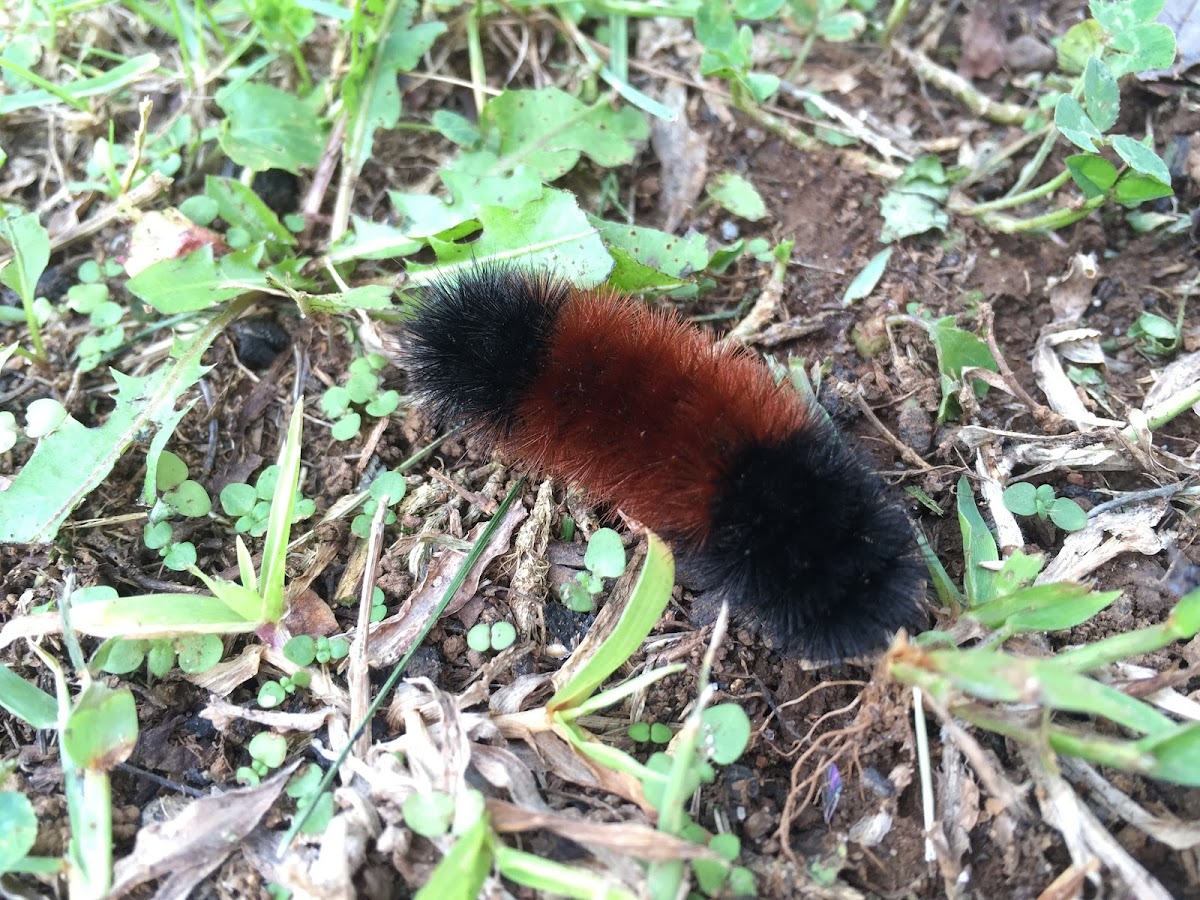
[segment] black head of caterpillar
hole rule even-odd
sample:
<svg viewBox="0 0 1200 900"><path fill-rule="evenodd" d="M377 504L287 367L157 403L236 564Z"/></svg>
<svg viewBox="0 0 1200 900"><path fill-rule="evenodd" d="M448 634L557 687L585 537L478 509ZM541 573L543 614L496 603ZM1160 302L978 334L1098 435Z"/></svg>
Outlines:
<svg viewBox="0 0 1200 900"><path fill-rule="evenodd" d="M762 627L788 650L816 662L840 661L881 649L899 628L919 629L927 622L921 600L926 569L917 556L912 524L861 454L816 415L811 423L775 446L752 444L735 457L713 504L711 532L702 545L685 550L684 563L700 587L728 600L736 616Z"/></svg>
<svg viewBox="0 0 1200 900"><path fill-rule="evenodd" d="M424 287L415 316L406 324L412 342L404 360L416 393L437 421L448 424L463 421L495 438L506 433L530 384L539 375L540 359L549 341L560 308L571 291L568 283L544 274L527 273L494 264L474 267L465 274L441 278Z"/></svg>

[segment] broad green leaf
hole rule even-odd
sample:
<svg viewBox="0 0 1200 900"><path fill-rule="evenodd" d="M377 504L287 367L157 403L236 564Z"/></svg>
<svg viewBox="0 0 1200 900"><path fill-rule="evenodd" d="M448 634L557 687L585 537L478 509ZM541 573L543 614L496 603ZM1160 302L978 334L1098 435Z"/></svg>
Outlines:
<svg viewBox="0 0 1200 900"><path fill-rule="evenodd" d="M1117 121L1120 105L1120 95L1117 83L1111 72L1099 57L1093 56L1088 60L1084 75L1084 99L1088 116L1094 125L1102 132L1108 131Z"/></svg>
<svg viewBox="0 0 1200 900"><path fill-rule="evenodd" d="M126 687L113 689L100 682L92 682L80 697L69 715L61 737L63 753L79 768L105 772L110 771L130 756L137 740L138 716L132 692Z"/></svg>
<svg viewBox="0 0 1200 900"><path fill-rule="evenodd" d="M35 844L38 832L38 821L33 805L25 795L16 791L0 791L0 875L10 871L22 860L26 857Z"/></svg>
<svg viewBox="0 0 1200 900"><path fill-rule="evenodd" d="M1148 201L1173 195L1173 191L1171 187L1155 178L1130 171L1126 171L1117 182L1113 195L1115 200L1125 206L1132 207Z"/></svg>
<svg viewBox="0 0 1200 900"><path fill-rule="evenodd" d="M727 703L709 707L702 715L703 729L702 748L710 760L720 765L727 765L736 761L742 754L748 745L752 730L750 720L742 707L735 703Z"/></svg>
<svg viewBox="0 0 1200 900"><path fill-rule="evenodd" d="M158 491L165 492L177 487L187 479L188 473L188 467L180 457L173 452L164 450L159 457L155 480L155 486Z"/></svg>
<svg viewBox="0 0 1200 900"><path fill-rule="evenodd" d="M439 170L439 175L452 196L462 208L474 209L480 206L500 206L515 210L541 196L544 186L538 172L523 164L512 166L510 161L489 150L480 150L464 153Z"/></svg>
<svg viewBox="0 0 1200 900"><path fill-rule="evenodd" d="M889 247L873 256L851 282L844 293L842 299L843 306L847 306L857 300L862 299L870 295L877 285L883 274L890 259L893 248Z"/></svg>
<svg viewBox="0 0 1200 900"><path fill-rule="evenodd" d="M682 237L651 228L601 220L589 215L589 220L596 228L615 258L619 258L616 251L624 252L627 263L622 276L627 278L633 274L630 265L645 267L658 276L647 280L657 281L658 289L668 289L671 284L683 284L682 280L704 269L708 263L709 256L704 235L697 233ZM630 292L635 290L626 282L617 285L618 273L615 268L610 279L614 286ZM643 283L642 290L649 286Z"/></svg>
<svg viewBox="0 0 1200 900"><path fill-rule="evenodd" d="M26 435L33 439L39 439L53 433L68 417L67 411L60 402L52 398L40 398L31 402L26 411Z"/></svg>
<svg viewBox="0 0 1200 900"><path fill-rule="evenodd" d="M1171 178L1167 165L1154 151L1138 141L1124 135L1117 135L1112 140L1112 145L1117 154L1137 172L1154 179L1166 186L1170 186Z"/></svg>
<svg viewBox="0 0 1200 900"><path fill-rule="evenodd" d="M321 294L313 294L303 291L290 291L305 313L335 314L344 313L357 309L388 309L392 304L393 289L389 285L371 284L348 289L346 291Z"/></svg>
<svg viewBox="0 0 1200 900"><path fill-rule="evenodd" d="M307 103L292 93L267 84L241 81L229 84L217 91L214 100L227 117L220 141L221 147L234 162L255 171L276 168L299 174L302 169L316 167L326 140L325 124L314 114L311 103Z"/></svg>
<svg viewBox="0 0 1200 900"><path fill-rule="evenodd" d="M54 729L57 725L57 703L54 697L36 685L17 675L6 665L0 663L0 707L37 729Z"/></svg>
<svg viewBox="0 0 1200 900"><path fill-rule="evenodd" d="M204 309L248 293L269 287L267 275L258 266L262 253L261 245L214 259L212 245L206 245L182 258L166 259L153 264L128 281L127 288L146 303L166 315Z"/></svg>
<svg viewBox="0 0 1200 900"><path fill-rule="evenodd" d="M1012 512L1018 515L1031 516L1036 513L1036 487L1028 482L1021 482L1008 486L1003 493L1003 500L1006 507Z"/></svg>
<svg viewBox="0 0 1200 900"><path fill-rule="evenodd" d="M1168 26L1156 22L1138 25L1113 34L1110 49L1120 52L1110 58L1109 63L1115 77L1119 78L1128 73L1167 69L1174 63L1177 48L1174 34Z"/></svg>
<svg viewBox="0 0 1200 900"><path fill-rule="evenodd" d="M297 239L279 220L274 211L247 185L237 180L209 175L205 181L205 196L215 202L217 214L231 227L240 227L246 230L252 242L270 241L290 247L295 245Z"/></svg>
<svg viewBox="0 0 1200 900"><path fill-rule="evenodd" d="M211 500L202 485L192 480L186 480L173 490L166 492L163 496L163 501L183 516L193 518L207 516L211 509Z"/></svg>
<svg viewBox="0 0 1200 900"><path fill-rule="evenodd" d="M583 563L594 575L604 578L616 578L624 573L626 564L625 550L618 533L612 529L603 528L596 531L589 540Z"/></svg>
<svg viewBox="0 0 1200 900"><path fill-rule="evenodd" d="M767 208L760 194L746 177L730 172L724 172L715 176L710 182L707 188L707 193L714 201L732 214L751 221L759 221L767 216Z"/></svg>
<svg viewBox="0 0 1200 900"><path fill-rule="evenodd" d="M574 194L548 188L538 200L515 212L501 207L480 207L477 216L483 227L482 236L470 243L448 243L434 238L430 242L439 260L438 267L413 265L409 269L412 284L422 284L437 276L450 276L454 271L492 262L508 263L519 261L521 265L548 271L577 285L586 287L601 283L611 270L612 261L595 229L578 205Z"/></svg>
<svg viewBox="0 0 1200 900"><path fill-rule="evenodd" d="M846 42L854 40L865 30L867 23L865 17L856 10L843 10L832 15L824 16L819 20L818 31L823 39L832 42Z"/></svg>
<svg viewBox="0 0 1200 900"><path fill-rule="evenodd" d="M180 396L198 380L205 370L199 364L200 357L221 329L221 318L202 328L172 364L165 365L149 376L134 378L112 371L117 384L116 404L104 424L90 429L70 417L51 435L42 440L6 492L0 508L0 542L39 543L52 540L69 513L101 482L129 445L155 427L171 430L179 419L174 407Z"/></svg>
<svg viewBox="0 0 1200 900"><path fill-rule="evenodd" d="M1067 139L1082 149L1089 152L1098 152L1097 141L1103 141L1103 136L1079 103L1069 95L1063 95L1056 104L1054 121L1057 128Z"/></svg>
<svg viewBox="0 0 1200 900"><path fill-rule="evenodd" d="M509 90L489 102L481 119L481 128L498 149L501 170L510 171L523 164L531 168L545 182L552 182L574 168L581 154L585 154L600 166L610 168L631 162L640 143L648 138L649 130L643 114L629 107L615 109L604 99L588 105L556 87L534 90Z"/></svg>
<svg viewBox="0 0 1200 900"><path fill-rule="evenodd" d="M48 233L40 223L36 214L29 213L0 220L0 239L12 252L12 259L0 269L0 282L12 289L25 304L30 304L35 300L37 283L48 263L50 252L50 243Z"/></svg>
<svg viewBox="0 0 1200 900"><path fill-rule="evenodd" d="M330 248L328 257L332 263L337 264L359 259L388 259L410 255L425 247L425 242L410 236L406 230L383 223L376 223L358 216L351 216L352 228ZM431 198L441 207L445 208L445 204L435 198Z"/></svg>
<svg viewBox="0 0 1200 900"><path fill-rule="evenodd" d="M969 605L973 607L992 599L995 594L995 573L980 564L999 561L999 553L995 542L976 505L970 484L965 475L957 483L957 509L964 550L964 585Z"/></svg>
<svg viewBox="0 0 1200 900"><path fill-rule="evenodd" d="M656 534L649 533L646 556L641 572L616 625L601 646L592 652L587 638L576 652L584 662L580 666L569 663L559 671L565 677L555 680L559 687L547 705L548 710L570 708L583 702L620 666L638 649L659 619L669 600L674 581L674 561L669 549Z"/></svg>
<svg viewBox="0 0 1200 900"><path fill-rule="evenodd" d="M1057 59L1059 68L1066 74L1078 74L1084 71L1088 60L1101 51L1104 39L1103 28L1095 19L1087 19L1070 27L1059 43L1057 49Z"/></svg>
<svg viewBox="0 0 1200 900"><path fill-rule="evenodd" d="M1057 526L1067 531L1078 531L1087 526L1087 514L1076 502L1068 498L1059 497L1052 503L1049 512L1051 521Z"/></svg>
<svg viewBox="0 0 1200 900"><path fill-rule="evenodd" d="M1096 154L1086 153L1069 156L1065 161L1072 178L1087 198L1099 196L1107 193L1117 181L1118 169L1111 162Z"/></svg>

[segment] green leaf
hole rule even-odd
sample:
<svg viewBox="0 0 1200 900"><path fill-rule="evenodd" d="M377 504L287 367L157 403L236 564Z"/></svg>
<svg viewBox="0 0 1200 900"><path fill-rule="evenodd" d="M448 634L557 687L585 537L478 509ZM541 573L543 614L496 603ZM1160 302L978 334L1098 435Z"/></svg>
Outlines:
<svg viewBox="0 0 1200 900"><path fill-rule="evenodd" d="M1120 96L1118 85L1110 70L1099 57L1093 56L1088 60L1084 75L1084 100L1088 116L1094 125L1102 132L1106 132L1115 125L1119 114Z"/></svg>
<svg viewBox="0 0 1200 900"><path fill-rule="evenodd" d="M496 841L493 848L497 869L503 877L531 889L535 896L563 896L577 898L600 898L604 900L637 900L638 895L624 888L614 884L611 877L577 866L571 866L544 858L535 854L510 848Z"/></svg>
<svg viewBox="0 0 1200 900"><path fill-rule="evenodd" d="M347 161L354 175L359 174L367 159L372 157L375 132L394 129L399 121L402 108L398 74L413 69L447 27L444 23L436 20L412 25L412 14L416 4L392 4L386 8L394 13L393 19L380 21L383 39L370 48L370 65L353 92L353 101L350 105L353 118L349 124L347 138Z"/></svg>
<svg viewBox="0 0 1200 900"><path fill-rule="evenodd" d="M58 726L57 703L54 697L36 685L17 675L6 665L0 663L0 707L37 729L52 729Z"/></svg>
<svg viewBox="0 0 1200 900"><path fill-rule="evenodd" d="M316 658L316 644L314 638L308 635L298 635L288 640L283 647L284 656L297 665L303 667L312 665Z"/></svg>
<svg viewBox="0 0 1200 900"><path fill-rule="evenodd" d="M649 533L646 558L634 588L607 640L578 667L568 668L566 676L547 705L549 710L574 708L591 696L598 686L634 653L657 622L669 600L674 581L674 560L667 546L657 535Z"/></svg>
<svg viewBox="0 0 1200 900"><path fill-rule="evenodd" d="M1051 521L1057 526L1067 531L1078 531L1087 526L1087 514L1076 502L1068 498L1058 498L1051 504L1049 513Z"/></svg>
<svg viewBox="0 0 1200 900"><path fill-rule="evenodd" d="M842 297L842 306L847 306L857 300L862 299L870 295L877 285L883 274L890 259L893 248L889 247L873 256L851 282Z"/></svg>
<svg viewBox="0 0 1200 900"><path fill-rule="evenodd" d="M1034 515L1037 511L1035 499L1036 491L1035 487L1026 481L1008 486L1003 493L1003 500L1006 507L1012 512L1018 515L1029 516Z"/></svg>
<svg viewBox="0 0 1200 900"><path fill-rule="evenodd" d="M160 455L156 472L155 483L156 489L161 492L169 491L179 486L188 478L188 467L179 456L169 451L164 450Z"/></svg>
<svg viewBox="0 0 1200 900"><path fill-rule="evenodd" d="M1059 131L1070 141L1087 152L1098 152L1097 141L1103 141L1102 135L1078 101L1068 95L1063 95L1056 104L1054 122Z"/></svg>
<svg viewBox="0 0 1200 900"><path fill-rule="evenodd" d="M594 575L604 578L616 578L624 573L626 566L626 556L624 546L618 533L611 529L601 528L595 532L589 540L583 563Z"/></svg>
<svg viewBox="0 0 1200 900"><path fill-rule="evenodd" d="M224 650L223 642L215 634L189 635L175 639L174 643L180 669L187 674L196 674L205 672L212 668L221 660Z"/></svg>
<svg viewBox="0 0 1200 900"><path fill-rule="evenodd" d="M166 547L173 537L173 528L168 522L163 521L152 524L147 524L143 531L143 541L148 549L157 550Z"/></svg>
<svg viewBox="0 0 1200 900"><path fill-rule="evenodd" d="M1188 722L1158 734L1143 739L1136 744L1139 750L1152 756L1154 761L1146 773L1153 777L1192 787L1200 787L1200 723Z"/></svg>
<svg viewBox="0 0 1200 900"><path fill-rule="evenodd" d="M1136 206L1147 201L1169 196L1173 194L1172 188L1157 179L1130 171L1126 171L1118 181L1114 191L1114 200L1128 207Z"/></svg>
<svg viewBox="0 0 1200 900"><path fill-rule="evenodd" d="M0 269L0 282L12 289L26 305L32 304L36 296L36 286L48 263L50 252L50 244L48 232L39 222L36 214L30 213L0 219L0 238L12 252L12 259Z"/></svg>
<svg viewBox="0 0 1200 900"><path fill-rule="evenodd" d="M482 135L477 125L459 113L446 109L438 109L432 114L431 123L437 131L450 141L463 147L475 147L482 141Z"/></svg>
<svg viewBox="0 0 1200 900"><path fill-rule="evenodd" d="M231 227L240 227L246 230L252 242L269 241L289 247L295 245L296 239L280 221L274 211L247 185L237 180L209 175L205 180L205 195L214 202L218 215Z"/></svg>
<svg viewBox="0 0 1200 900"><path fill-rule="evenodd" d="M121 638L114 638L105 642L97 652L93 662L102 671L118 675L128 674L138 669L145 659L147 642L140 640L129 640ZM73 597L73 601L78 601L78 597Z"/></svg>
<svg viewBox="0 0 1200 900"><path fill-rule="evenodd" d="M455 801L451 795L436 790L429 793L411 793L404 800L402 806L402 814L405 822L413 832L425 837L437 837L447 833L454 815Z"/></svg>
<svg viewBox="0 0 1200 900"><path fill-rule="evenodd" d="M1117 154L1137 172L1150 177L1169 187L1171 178L1167 165L1154 151L1140 142L1124 135L1117 135L1112 138L1112 145Z"/></svg>
<svg viewBox="0 0 1200 900"><path fill-rule="evenodd" d="M96 77L75 80L58 86L62 94L80 103L89 98L104 96L119 91L159 68L161 59L151 52L128 59ZM38 89L0 97L0 118L24 109L51 107L63 101L63 97L45 89ZM86 103L79 108L86 109Z"/></svg>
<svg viewBox="0 0 1200 900"><path fill-rule="evenodd" d="M249 513L257 501L256 490L248 484L235 482L227 485L222 489L219 500L226 515L233 517L240 517Z"/></svg>
<svg viewBox="0 0 1200 900"><path fill-rule="evenodd" d="M280 452L278 482L273 493L262 554L259 583L259 594L262 599L262 617L269 622L278 622L283 614L284 597L283 593L288 539L290 532L300 474L302 430L304 407L302 400L293 407L286 439Z"/></svg>
<svg viewBox="0 0 1200 900"><path fill-rule="evenodd" d="M288 746L286 738L282 735L267 731L256 733L247 746L247 751L252 758L262 763L270 769L278 768L286 758Z"/></svg>
<svg viewBox="0 0 1200 900"><path fill-rule="evenodd" d="M113 689L99 682L92 682L84 691L69 715L61 737L63 752L73 764L81 768L98 771L109 771L129 757L136 742L138 730L137 710L132 693L128 688Z"/></svg>
<svg viewBox="0 0 1200 900"><path fill-rule="evenodd" d="M1072 178L1088 199L1107 193L1117 181L1118 169L1107 160L1096 154L1087 153L1069 156L1065 161Z"/></svg>
<svg viewBox="0 0 1200 900"><path fill-rule="evenodd" d="M202 594L162 594L132 596L80 605L73 611L73 626L82 633L104 638L123 637L155 638L193 632L218 634L251 632L262 623L257 616L249 617L235 610L226 599ZM242 591L239 607L256 611L262 603L254 592L226 582L223 591L231 600L233 592Z"/></svg>
<svg viewBox="0 0 1200 900"><path fill-rule="evenodd" d="M1066 74L1077 74L1083 72L1089 59L1100 52L1103 47L1104 36L1101 24L1094 19L1088 19L1071 27L1059 42L1057 49L1057 59L1059 68Z"/></svg>
<svg viewBox="0 0 1200 900"><path fill-rule="evenodd" d="M1094 593L1085 585L1060 582L1028 587L971 608L968 615L990 629L1006 628L1014 633L1042 632L1064 630L1080 624L1107 607L1121 595L1120 591Z"/></svg>
<svg viewBox="0 0 1200 900"><path fill-rule="evenodd" d="M214 99L227 118L220 139L221 147L234 162L254 171L276 168L299 174L302 169L316 167L326 140L325 124L314 114L310 104L303 101L293 93L262 83L241 81L229 84L217 91Z"/></svg>
<svg viewBox="0 0 1200 900"><path fill-rule="evenodd" d="M408 267L412 283L418 285L487 263L509 263L519 259L522 266L554 272L556 276L581 287L593 286L602 282L612 268L612 261L595 229L580 208L574 195L564 191L547 189L541 198L516 212L499 207L480 207L478 217L483 227L483 235L469 243L447 243L434 238L430 243L441 263L436 267L413 264Z"/></svg>
<svg viewBox="0 0 1200 900"><path fill-rule="evenodd" d="M157 639L148 642L149 644L146 655L147 668L150 674L157 678L162 678L173 668L176 656L173 643L166 639Z"/></svg>
<svg viewBox="0 0 1200 900"><path fill-rule="evenodd" d="M964 574L964 585L969 605L973 607L992 599L995 594L995 573L980 564L999 561L997 546L975 503L970 484L965 475L958 480L956 492L958 517L963 540L965 569Z"/></svg>
<svg viewBox="0 0 1200 900"><path fill-rule="evenodd" d="M865 30L867 23L865 17L859 12L855 10L844 10L831 15L821 17L818 22L818 34L825 40L831 42L848 42L854 40Z"/></svg>
<svg viewBox="0 0 1200 900"><path fill-rule="evenodd" d="M720 765L727 765L736 761L742 754L748 745L752 730L750 720L741 706L733 702L710 707L702 713L703 733L703 746L709 759Z"/></svg>
<svg viewBox="0 0 1200 900"><path fill-rule="evenodd" d="M133 378L112 370L117 384L116 405L103 425L89 429L71 417L40 443L4 495L4 503L0 504L0 542L38 543L52 540L69 513L108 473L132 440L142 439L154 425L162 430L154 439L165 441L183 413L175 411L176 400L198 380L204 370L199 365L200 356L221 329L207 325L192 339L172 365L165 365L147 377Z"/></svg>
<svg viewBox="0 0 1200 900"><path fill-rule="evenodd" d="M169 506L183 516L193 518L207 516L211 510L211 500L202 485L192 480L186 480L175 489L164 494L162 499Z"/></svg>
<svg viewBox="0 0 1200 900"><path fill-rule="evenodd" d="M582 153L602 167L611 168L632 162L640 144L650 136L644 115L627 105L615 110L605 98L588 105L554 86L534 90L509 90L488 102L480 121L481 129L496 148L505 170L511 171L518 165L528 166L546 183L553 181L573 169Z"/></svg>
<svg viewBox="0 0 1200 900"><path fill-rule="evenodd" d="M174 571L184 571L194 566L197 560L197 553L194 545L190 542L180 542L169 545L163 559L163 564L168 568Z"/></svg>
<svg viewBox="0 0 1200 900"><path fill-rule="evenodd" d="M26 411L26 435L32 439L39 439L53 433L67 418L67 412L60 402L52 398L40 398L31 402Z"/></svg>
<svg viewBox="0 0 1200 900"><path fill-rule="evenodd" d="M491 647L491 637L490 626L485 622L478 622L467 632L466 641L468 648L478 653L486 653Z"/></svg>
<svg viewBox="0 0 1200 900"><path fill-rule="evenodd" d="M377 501L382 501L384 496L388 496L388 505L393 506L405 497L407 488L406 480L401 473L394 471L383 472L373 480L369 489L369 495Z"/></svg>
<svg viewBox="0 0 1200 900"><path fill-rule="evenodd" d="M486 815L481 817L459 838L415 895L415 900L476 900L482 889L485 880L492 870L493 856L489 839L490 829Z"/></svg>
<svg viewBox="0 0 1200 900"><path fill-rule="evenodd" d="M759 221L767 216L767 208L761 196L748 179L733 172L724 172L715 176L708 185L707 192L710 198L732 214L751 221Z"/></svg>
<svg viewBox="0 0 1200 900"><path fill-rule="evenodd" d="M922 321L922 326L926 328L934 344L942 379L943 398L938 417L939 424L958 415L959 406L956 394L961 383L964 368L976 367L998 372L998 366L985 342L973 334L957 327L953 316L947 316L930 323ZM987 388L985 383L977 379L974 384L976 396L983 396Z"/></svg>
<svg viewBox="0 0 1200 900"><path fill-rule="evenodd" d="M516 629L511 623L504 621L498 621L491 626L490 637L490 643L492 648L498 652L506 649L514 643L516 639Z"/></svg>
<svg viewBox="0 0 1200 900"><path fill-rule="evenodd" d="M127 282L128 289L146 303L165 315L200 310L245 294L270 287L266 274L257 267L263 250L257 246L214 259L212 245L206 245L182 258L162 260L151 265Z"/></svg>
<svg viewBox="0 0 1200 900"><path fill-rule="evenodd" d="M1 791L0 796L0 875L10 871L26 857L36 842L38 830L38 820L32 804L24 794L14 791Z"/></svg>
<svg viewBox="0 0 1200 900"><path fill-rule="evenodd" d="M1175 36L1170 27L1156 22L1139 25L1113 33L1110 48L1123 54L1110 58L1110 65L1116 78L1134 72L1168 69L1173 65L1177 49Z"/></svg>

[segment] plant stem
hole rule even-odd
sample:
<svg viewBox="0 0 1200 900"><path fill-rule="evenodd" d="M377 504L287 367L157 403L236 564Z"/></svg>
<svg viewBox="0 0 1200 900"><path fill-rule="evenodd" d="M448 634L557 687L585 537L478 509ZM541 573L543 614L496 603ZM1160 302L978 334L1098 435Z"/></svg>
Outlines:
<svg viewBox="0 0 1200 900"><path fill-rule="evenodd" d="M1026 219L1015 219L1010 217L991 214L984 214L978 217L978 221L984 226L1002 233L1019 233L1057 230L1080 220L1104 204L1107 198L1104 194L1089 199L1078 208L1063 207L1042 215Z"/></svg>
<svg viewBox="0 0 1200 900"><path fill-rule="evenodd" d="M1043 184L1017 194L1008 195L995 200L979 203L950 203L951 211L977 216L995 211L1012 208L1052 194L1070 180L1070 170L1064 169L1061 173Z"/></svg>

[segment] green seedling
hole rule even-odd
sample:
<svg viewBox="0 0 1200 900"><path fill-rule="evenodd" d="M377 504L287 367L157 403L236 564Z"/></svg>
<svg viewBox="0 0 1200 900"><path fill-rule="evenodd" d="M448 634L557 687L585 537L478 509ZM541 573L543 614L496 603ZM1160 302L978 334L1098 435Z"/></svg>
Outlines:
<svg viewBox="0 0 1200 900"><path fill-rule="evenodd" d="M53 696L21 678L5 666L0 666L0 705L36 729L57 730L60 761L71 831L65 857L61 860L27 856L37 824L29 820L30 809L18 794L0 793L0 804L10 815L0 811L0 870L49 874L65 871L68 891L71 897L100 897L107 894L112 884L112 820L110 771L129 757L137 740L138 720L134 698L128 687L113 688L92 678L71 623L74 611L72 578L68 576L58 607L64 640L80 689L72 698L67 675L57 660L32 642L30 646L56 684Z"/></svg>
<svg viewBox="0 0 1200 900"><path fill-rule="evenodd" d="M351 522L351 531L364 539L370 535L371 526L379 504L385 497L388 510L383 519L384 526L394 524L396 520L395 513L390 510L403 499L407 491L407 484L402 474L393 470L379 474L372 482L368 490L368 499L364 502L362 510Z"/></svg>
<svg viewBox="0 0 1200 900"><path fill-rule="evenodd" d="M372 603L368 620L372 623L376 623L381 621L387 617L387 612L386 599L383 591L380 587L375 586L372 591Z"/></svg>
<svg viewBox="0 0 1200 900"><path fill-rule="evenodd" d="M628 727L627 732L630 739L638 743L650 742L660 744L668 744L675 733L668 725L658 722L651 723L643 722L635 722Z"/></svg>
<svg viewBox="0 0 1200 900"><path fill-rule="evenodd" d="M441 791L434 790L427 793L413 793L406 798L402 806L402 813L405 822L414 833L430 838L442 836L449 831L455 816L455 798Z"/></svg>
<svg viewBox="0 0 1200 900"><path fill-rule="evenodd" d="M1045 484L1035 487L1025 481L1008 486L1003 493L1004 504L1013 513L1024 516L1036 516L1043 521L1048 519L1065 531L1078 531L1087 525L1087 516L1083 509L1074 501L1068 498L1056 497L1053 487Z"/></svg>
<svg viewBox="0 0 1200 900"><path fill-rule="evenodd" d="M192 542L175 542L173 528L168 519L177 515L189 518L206 518L211 510L211 501L205 489L198 482L188 479L188 468L180 458L169 451L163 451L159 458L156 476L156 485L159 495L148 516L148 522L143 531L144 542L149 549L158 551L167 567L176 571L184 571L194 566L197 560L196 550Z"/></svg>
<svg viewBox="0 0 1200 900"><path fill-rule="evenodd" d="M311 763L301 769L291 778L286 792L288 796L296 800L297 812L307 809L312 803L312 797L317 795L316 807L310 812L301 833L309 835L320 834L324 832L335 812L333 795L330 793L314 794L315 788L319 783L323 773L318 765Z"/></svg>
<svg viewBox="0 0 1200 900"><path fill-rule="evenodd" d="M237 482L226 485L222 490L219 497L222 508L227 516L236 519L235 530L238 534L249 534L257 538L265 533L271 510L271 501L275 493L280 472L279 465L270 465L261 472L253 485ZM315 502L297 492L294 502L292 524L310 517L315 511Z"/></svg>
<svg viewBox="0 0 1200 900"><path fill-rule="evenodd" d="M281 676L278 680L268 680L261 685L257 698L258 705L267 709L278 707L292 694L311 685L311 676L307 671L302 669L290 675Z"/></svg>
<svg viewBox="0 0 1200 900"><path fill-rule="evenodd" d="M885 222L879 239L885 243L890 243L905 237L924 233L932 230L945 231L949 225L949 217L943 207L951 192L951 181L938 158L932 155L924 155L910 164L891 188L880 200L880 212Z"/></svg>
<svg viewBox="0 0 1200 900"><path fill-rule="evenodd" d="M36 307L38 282L49 261L50 243L48 232L39 222L35 214L31 213L0 219L0 241L12 252L12 258L0 270L0 282L11 289L21 298L32 351L16 350L21 354L42 365L49 361L42 341L39 317Z"/></svg>
<svg viewBox="0 0 1200 900"><path fill-rule="evenodd" d="M576 612L589 613L594 610L595 599L604 589L603 579L620 577L624 573L626 564L626 554L619 535L611 529L598 529L589 540L584 562L587 571L578 573L576 579L561 586L560 593L564 605Z"/></svg>
<svg viewBox="0 0 1200 900"><path fill-rule="evenodd" d="M220 661L224 652L223 642L216 634L193 634L170 638L136 639L114 638L102 645L91 662L97 670L117 675L124 675L136 671L144 662L149 676L162 679L178 663L179 669L188 674L198 674L208 671ZM89 591L97 592L95 599L117 598L116 590L106 587L80 589L79 594Z"/></svg>
<svg viewBox="0 0 1200 900"><path fill-rule="evenodd" d="M286 739L281 735L271 732L260 732L251 739L246 749L251 759L250 765L239 767L236 771L236 780L242 785L257 785L273 770L282 765L287 756L288 748Z"/></svg>
<svg viewBox="0 0 1200 900"><path fill-rule="evenodd" d="M970 368L977 368L997 372L999 367L986 343L976 335L958 327L952 315L936 319L917 314L888 317L885 324L889 331L898 324L912 325L921 328L933 343L937 357L942 394L937 420L938 424L957 418L963 412L959 396ZM969 378L975 397L983 398L989 386L979 378Z"/></svg>
<svg viewBox="0 0 1200 900"><path fill-rule="evenodd" d="M1113 603L1121 592L1095 592L1080 584L1056 583L1028 586L1041 567L1041 559L1016 553L997 568L998 550L979 513L965 478L959 481L958 505L965 552L966 617L991 637L974 647L960 650L944 633L928 632L889 659L890 673L902 682L920 687L954 714L979 727L1034 745L1103 765L1188 786L1200 785L1200 724L1176 722L1142 699L1121 691L1089 674L1140 654L1152 652L1200 633L1200 590L1184 596L1164 623L1122 633L1045 658L1006 651L1003 645L1013 636L1033 632L1059 631L1079 626ZM1030 702L1041 708L1042 716L1029 717Z"/></svg>
<svg viewBox="0 0 1200 900"><path fill-rule="evenodd" d="M708 198L734 215L749 221L759 221L767 216L766 204L751 182L744 177L735 173L727 172L714 176L707 188Z"/></svg>
<svg viewBox="0 0 1200 900"><path fill-rule="evenodd" d="M191 633L206 634L247 633L258 629L264 638L271 640L283 615L286 552L300 469L300 446L303 404L296 404L279 460L280 472L264 542L260 570L256 573L250 553L239 536L236 543L241 583L210 577L192 566L187 570L206 585L211 593L154 594L97 599L77 607L72 623L81 632L104 638L151 639ZM178 468L171 479L178 478Z"/></svg>
<svg viewBox="0 0 1200 900"><path fill-rule="evenodd" d="M476 624L468 631L466 640L469 648L479 653L487 653L490 649L498 652L508 648L516 641L516 629L511 623L500 621L490 624L482 622Z"/></svg>
<svg viewBox="0 0 1200 900"><path fill-rule="evenodd" d="M84 373L95 369L106 355L121 346L125 340L125 329L121 323L125 312L121 305L111 300L108 285L99 280L99 265L90 259L85 265L81 265L79 274L80 282L68 288L66 298L68 307L78 313L87 316L92 330L81 339L76 351L79 361L79 370ZM83 282L84 273L90 274L94 273L96 280Z"/></svg>
<svg viewBox="0 0 1200 900"><path fill-rule="evenodd" d="M325 636L313 637L309 635L298 635L288 640L283 647L283 653L292 662L300 666L308 666L314 664L325 665L332 661L337 661L346 657L349 651L349 643L341 638L330 638Z"/></svg>
<svg viewBox="0 0 1200 900"><path fill-rule="evenodd" d="M1179 319L1174 323L1163 317L1150 312L1143 312L1128 330L1128 336L1134 340L1136 348L1142 353L1151 359L1171 355L1179 349L1182 339L1183 307L1181 307Z"/></svg>
<svg viewBox="0 0 1200 900"><path fill-rule="evenodd" d="M369 354L353 361L349 367L349 376L345 384L331 387L324 392L320 402L323 412L333 420L332 435L335 440L346 441L357 435L361 425L361 413L378 418L388 417L399 406L399 394L394 390L382 390L380 373L387 365L386 359L378 354Z"/></svg>

